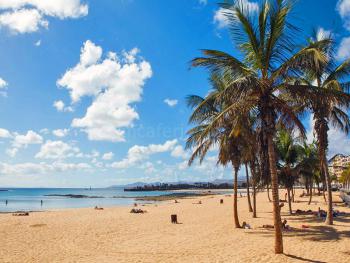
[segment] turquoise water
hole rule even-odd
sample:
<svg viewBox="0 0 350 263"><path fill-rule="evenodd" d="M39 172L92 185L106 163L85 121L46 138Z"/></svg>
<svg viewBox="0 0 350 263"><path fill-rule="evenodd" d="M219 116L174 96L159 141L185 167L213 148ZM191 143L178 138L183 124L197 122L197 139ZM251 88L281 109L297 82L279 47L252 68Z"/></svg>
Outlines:
<svg viewBox="0 0 350 263"><path fill-rule="evenodd" d="M5 188L9 191L0 191L0 212L25 211L38 211L54 209L91 207L98 206L104 207L113 206L130 205L135 202L134 198L141 196L157 196L171 193L168 191L156 191L134 192L124 192L122 188L112 188L88 189L80 188L82 189L74 188ZM63 195L68 194L92 196L99 196L103 198L73 198L57 196L46 196L44 195L57 194ZM43 202L41 205L41 199Z"/></svg>

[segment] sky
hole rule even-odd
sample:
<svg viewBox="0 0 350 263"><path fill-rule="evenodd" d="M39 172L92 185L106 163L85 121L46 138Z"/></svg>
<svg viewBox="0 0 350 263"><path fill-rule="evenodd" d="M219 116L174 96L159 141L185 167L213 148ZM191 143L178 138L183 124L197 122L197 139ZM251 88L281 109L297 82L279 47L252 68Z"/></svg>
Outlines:
<svg viewBox="0 0 350 263"><path fill-rule="evenodd" d="M212 150L202 164L196 163L191 167L187 167L189 152L184 149L190 111L186 106L185 97L190 94L205 95L210 89L207 72L202 69L190 69L190 60L199 55L201 49L218 49L240 56L230 38L227 28L227 22L216 1L204 0L54 0L0 0L0 187L100 187L137 182L203 181L232 178L231 169L216 166L216 150ZM298 0L292 15L292 21L303 29L300 37L306 37L315 29L321 32L333 32L337 41L336 57L340 62L350 56L350 0L319 0L315 6L315 0ZM340 153L350 154L350 138L331 127L329 154ZM312 117L308 116L304 121L310 141L313 134ZM257 1L244 0L254 13L259 9Z"/></svg>

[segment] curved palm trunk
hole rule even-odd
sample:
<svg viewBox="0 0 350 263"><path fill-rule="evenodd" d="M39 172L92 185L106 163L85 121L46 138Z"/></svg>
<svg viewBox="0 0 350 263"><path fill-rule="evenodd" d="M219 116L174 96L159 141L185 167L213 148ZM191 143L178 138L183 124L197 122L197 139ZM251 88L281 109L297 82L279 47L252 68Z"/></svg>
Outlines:
<svg viewBox="0 0 350 263"><path fill-rule="evenodd" d="M269 202L271 202L270 194L269 189L269 184L267 184L267 194Z"/></svg>
<svg viewBox="0 0 350 263"><path fill-rule="evenodd" d="M247 193L247 198L248 202L249 212L253 212L253 209L251 203L249 188L249 177L247 164L245 164L246 176Z"/></svg>
<svg viewBox="0 0 350 263"><path fill-rule="evenodd" d="M270 133L268 136L268 145L269 163L271 178L272 193L273 205L273 218L274 222L275 240L275 254L279 254L283 253L283 246L282 229L282 225L280 213L279 199L278 186L278 182L276 164L276 159L272 133L271 135Z"/></svg>
<svg viewBox="0 0 350 263"><path fill-rule="evenodd" d="M238 202L237 198L238 190L238 172L239 168L235 167L234 166L233 172L234 170L234 195L233 206L234 218L235 228L241 228L239 221L238 214Z"/></svg>

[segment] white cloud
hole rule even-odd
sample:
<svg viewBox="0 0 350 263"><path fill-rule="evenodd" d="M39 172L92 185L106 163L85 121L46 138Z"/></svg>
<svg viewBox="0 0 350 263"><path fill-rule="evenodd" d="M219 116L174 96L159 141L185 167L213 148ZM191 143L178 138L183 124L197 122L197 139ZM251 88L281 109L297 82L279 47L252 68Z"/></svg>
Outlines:
<svg viewBox="0 0 350 263"><path fill-rule="evenodd" d="M105 160L111 160L114 156L115 155L111 152L110 152L103 154L102 159Z"/></svg>
<svg viewBox="0 0 350 263"><path fill-rule="evenodd" d="M165 102L168 106L173 107L176 105L177 105L178 101L179 100L173 99L168 99L168 98L164 100L164 104Z"/></svg>
<svg viewBox="0 0 350 263"><path fill-rule="evenodd" d="M345 37L347 38L343 38L340 43L336 56L337 59L340 60L348 59L350 56L350 37Z"/></svg>
<svg viewBox="0 0 350 263"><path fill-rule="evenodd" d="M203 5L207 5L208 1L206 0L198 0L199 4Z"/></svg>
<svg viewBox="0 0 350 263"><path fill-rule="evenodd" d="M329 38L327 37L331 36L331 32L332 31L328 30L323 29L325 28L319 27L317 33L317 40L321 40L325 38Z"/></svg>
<svg viewBox="0 0 350 263"><path fill-rule="evenodd" d="M35 9L23 9L10 12L0 13L0 26L9 28L12 32L17 33L29 33L33 32L38 31L40 27L48 28L48 21L44 19L40 12Z"/></svg>
<svg viewBox="0 0 350 263"><path fill-rule="evenodd" d="M62 141L53 141L49 140L44 144L42 145L40 150L35 156L35 158L48 159L62 159L76 156L80 151L78 147L74 147Z"/></svg>
<svg viewBox="0 0 350 263"><path fill-rule="evenodd" d="M4 79L0 78L0 95L4 97L7 97L7 90L8 84Z"/></svg>
<svg viewBox="0 0 350 263"><path fill-rule="evenodd" d="M26 134L22 134L14 133L11 137L13 138L12 143L12 147L7 149L6 152L10 157L15 157L15 156L20 148L26 147L29 145L38 144L42 144L43 140L42 136L35 132L31 130L28 130Z"/></svg>
<svg viewBox="0 0 350 263"><path fill-rule="evenodd" d="M13 164L4 163L0 163L0 174L2 175L19 176L17 175L24 176L29 175L48 174L56 172L58 173L72 171L76 171L87 170L91 169L91 165L84 163L71 163L55 162L51 164L45 163L40 163L27 162L23 163Z"/></svg>
<svg viewBox="0 0 350 263"><path fill-rule="evenodd" d="M0 138L10 138L12 137L11 133L7 130L2 128L0 128Z"/></svg>
<svg viewBox="0 0 350 263"><path fill-rule="evenodd" d="M337 4L336 9L341 17L343 19L345 28L348 28L346 29L350 30L350 0L339 0Z"/></svg>
<svg viewBox="0 0 350 263"><path fill-rule="evenodd" d="M52 131L53 135L57 136L58 137L64 137L68 135L69 131L69 129L57 129Z"/></svg>
<svg viewBox="0 0 350 263"><path fill-rule="evenodd" d="M13 145L16 148L26 147L27 145L34 144L40 144L44 141L43 140L42 136L35 132L31 130L30 130L25 134L21 135L16 133L14 138Z"/></svg>
<svg viewBox="0 0 350 263"><path fill-rule="evenodd" d="M41 40L39 40L35 42L34 45L38 47L41 46Z"/></svg>
<svg viewBox="0 0 350 263"><path fill-rule="evenodd" d="M218 28L223 28L229 25L229 21L226 14L231 12L232 11L223 8L219 8L219 9L215 11L214 16L214 23L217 24ZM248 0L240 0L240 2L245 8L251 12L258 12L259 8L259 5L255 2L251 2Z"/></svg>
<svg viewBox="0 0 350 263"><path fill-rule="evenodd" d="M65 103L61 100L56 100L58 101L54 101L53 105L56 109L57 111L62 112L73 112L73 108L71 106L65 107Z"/></svg>
<svg viewBox="0 0 350 263"><path fill-rule="evenodd" d="M82 97L87 96L93 97L93 102L88 108L84 117L72 120L72 127L80 128L87 133L90 140L101 140L117 142L124 141L124 130L121 128L131 127L134 120L138 119L139 117L134 107L129 104L142 100L141 96L144 84L147 79L151 77L152 73L151 66L148 62L143 60L136 62L136 55L138 50L134 49L129 52L124 52L121 60L110 54L102 61L102 48L87 40L81 50L80 61L76 66L68 70L57 82L58 85L69 90L72 101L74 103L78 102Z"/></svg>
<svg viewBox="0 0 350 263"><path fill-rule="evenodd" d="M120 161L112 163L111 167L116 168L127 168L134 165L139 162L148 159L150 155L169 151L173 150L176 144L177 144L177 139L173 139L175 140L167 141L163 144L151 144L147 146L142 146L136 145L130 148L128 151L127 157Z"/></svg>
<svg viewBox="0 0 350 263"><path fill-rule="evenodd" d="M172 156L177 158L181 158L186 159L188 158L188 154L181 145L178 145L172 150L171 155Z"/></svg>
<svg viewBox="0 0 350 263"><path fill-rule="evenodd" d="M18 148L9 148L7 149L6 150L6 154L11 157L13 157L11 158L15 157L18 151Z"/></svg>
<svg viewBox="0 0 350 263"><path fill-rule="evenodd" d="M0 15L0 25L8 28L15 33L29 33L37 31L42 27L47 29L49 24L47 17L56 17L60 19L72 18L76 18L88 15L88 5L80 3L80 0L56 0L52 1L44 0L0 0L0 10L4 11Z"/></svg>

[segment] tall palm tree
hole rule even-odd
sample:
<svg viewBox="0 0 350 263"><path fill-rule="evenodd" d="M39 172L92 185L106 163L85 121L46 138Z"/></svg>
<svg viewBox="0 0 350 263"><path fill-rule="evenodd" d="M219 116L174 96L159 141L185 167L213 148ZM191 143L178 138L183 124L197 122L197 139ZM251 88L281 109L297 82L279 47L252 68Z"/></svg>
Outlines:
<svg viewBox="0 0 350 263"><path fill-rule="evenodd" d="M294 84L293 88L285 81L292 70L296 70L308 63L311 50L305 48L294 54L295 46L295 27L288 22L287 18L292 8L291 2L279 0L271 1L263 1L256 16L249 10L244 1L239 0L232 3L227 3L222 5L229 24L229 28L233 39L243 57L241 60L223 51L211 50L203 50L203 56L194 59L191 65L206 67L212 72L224 76L225 88L216 94L215 100L227 103L227 107L219 114L215 118L207 128L207 134L213 127L218 126L226 120L226 116L230 111L235 114L230 120L235 125L239 120L240 116L248 116L253 111L258 119L257 124L262 135L260 145L268 160L269 174L264 175L271 178L274 229L275 233L275 253L283 253L282 227L280 213L275 147L273 139L275 135L277 117L287 125L295 125L303 134L304 128L292 106L290 106L290 100L278 95L280 92L287 93L292 97L296 97L299 91Z"/></svg>
<svg viewBox="0 0 350 263"><path fill-rule="evenodd" d="M328 197L327 202L327 211L326 224L333 225L333 216L331 182L330 175L328 169L327 155L328 143L328 132L330 123L334 127L342 130L347 134L350 129L350 121L346 111L350 103L350 97L349 92L350 84L347 80L350 75L350 58L339 65L337 65L333 50L334 48L334 42L331 35L322 35L318 34L308 40L308 44L305 49L314 49L312 62L303 68L303 76L299 76L295 86L300 90L304 87L308 87L309 92L305 92L304 96L308 98L308 106L313 114L314 124L314 128L316 135L318 147L321 174L325 179Z"/></svg>

